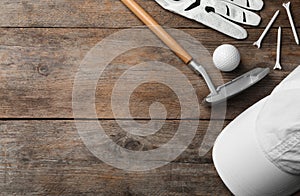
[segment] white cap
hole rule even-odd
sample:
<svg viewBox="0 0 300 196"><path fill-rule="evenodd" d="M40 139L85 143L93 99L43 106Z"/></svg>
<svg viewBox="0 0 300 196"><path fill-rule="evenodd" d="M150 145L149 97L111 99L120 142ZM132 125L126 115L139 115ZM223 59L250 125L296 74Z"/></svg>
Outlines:
<svg viewBox="0 0 300 196"><path fill-rule="evenodd" d="M258 102L240 115L226 127L218 137L213 150L213 160L217 171L225 184L234 195L257 195L261 196L268 195L290 195L300 189L300 66L290 74L284 81L275 88L272 94Z"/></svg>

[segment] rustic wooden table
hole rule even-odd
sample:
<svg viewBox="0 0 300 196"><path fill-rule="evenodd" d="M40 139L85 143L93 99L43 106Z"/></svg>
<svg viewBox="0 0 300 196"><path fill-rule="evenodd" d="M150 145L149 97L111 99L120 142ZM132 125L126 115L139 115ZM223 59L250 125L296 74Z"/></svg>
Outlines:
<svg viewBox="0 0 300 196"><path fill-rule="evenodd" d="M200 120L196 135L186 150L173 161L159 168L140 172L130 172L110 166L94 156L88 149L80 138L75 125L72 107L72 94L75 75L85 55L100 41L116 32L141 26L141 22L118 0L2 0L0 4L0 118L0 187L1 195L32 195L36 194L49 195L231 195L218 176L212 162L211 151L206 156L199 156L198 151L206 130L210 121L210 109L200 104L201 114L184 120L196 121ZM164 26L178 29L196 38L211 54L219 44L230 43L240 48L242 63L236 71L222 74L223 80L226 82L249 70L258 66L273 68L275 64L277 32L278 25L283 26L282 57L283 71L273 71L262 81L228 102L224 125L214 118L217 128L222 128L247 108L265 96L299 64L299 47L295 43L285 10L281 5L283 1L265 0L264 9L259 13L263 20L258 28L248 27L249 37L242 41L236 41L204 26L164 10L153 1L137 1L160 23ZM143 47L128 51L112 61L98 82L95 101L98 119L94 119L90 116L82 116L81 123L87 123L98 120L112 140L122 146L132 150L145 150L158 148L172 138L180 122L180 103L172 90L164 85L152 82L141 85L132 94L130 102L130 112L137 122L144 123L149 120L149 106L156 101L163 103L168 112L166 122L159 131L150 137L132 137L125 133L116 122L110 105L112 90L117 79L131 66L144 61L155 60L171 64L180 70L187 76L196 91L199 101L209 93L203 80L182 64L180 60L166 49L151 47ZM265 39L262 48L258 49L252 45L277 9L281 9L281 14ZM300 1L291 0L295 24L300 28ZM217 73L211 73L214 81L220 83Z"/></svg>

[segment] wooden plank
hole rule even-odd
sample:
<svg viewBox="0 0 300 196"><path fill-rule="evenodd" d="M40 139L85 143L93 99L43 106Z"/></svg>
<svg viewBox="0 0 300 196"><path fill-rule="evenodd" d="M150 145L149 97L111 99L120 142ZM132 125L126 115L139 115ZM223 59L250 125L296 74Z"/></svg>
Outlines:
<svg viewBox="0 0 300 196"><path fill-rule="evenodd" d="M113 59L97 83L95 106L99 122L111 140L121 146L134 151L157 149L174 137L180 123L187 123L182 127L189 132L193 128L197 130L189 146L172 162L159 168L142 172L128 172L108 165L93 155L84 144L76 129L72 108L72 97L74 80L80 64L88 52L100 41L116 32L143 25L119 0L92 1L88 0L71 1L67 0L50 0L30 1L2 0L0 4L0 160L0 185L1 195L177 195L230 195L214 168L210 151L204 156L199 156L199 149L204 140L212 145L215 137L210 137L211 141L206 141L205 134L217 135L216 130L220 130L239 114L254 103L271 92L273 88L299 64L299 50L295 43L285 11L281 4L285 1L275 1L265 0L265 8L259 13L263 20L258 28L245 26L249 31L249 37L243 41L237 41L220 34L198 23L164 10L153 1L137 0L161 25L180 29L189 34L202 43L205 48L194 52L205 65L214 82L219 85L230 80L252 68L259 66L273 68L275 62L277 30L278 25L283 27L282 71L272 71L270 75L260 83L228 102L227 111L224 123L221 109L216 109L216 117L222 120L211 120L211 109L200 104L200 116L194 113L190 114L182 121L180 101L172 89L153 81L139 86L130 97L130 113L136 122L126 115L120 121L130 128L128 123L137 122L145 125L150 119L149 109L152 103L161 102L167 110L167 121L161 121L163 112L156 112L153 117L158 119L154 121L156 126L163 125L155 134L142 137L130 135L117 122L111 108L111 94L117 81L123 73L136 64L154 60L172 65L185 75L193 86L200 101L209 93L204 81L185 66L169 50L155 47L143 47L130 50ZM210 56L207 52L212 53L217 46L224 43L232 43L240 49L242 56L242 63L238 69L233 72L220 74L212 65ZM259 50L252 45L277 9L281 9L281 14L263 43L263 48ZM169 74L163 69L157 68L161 78L172 78L173 83L179 87L182 96L187 92L178 76ZM300 1L292 0L292 10L296 25L300 27L299 19ZM81 115L82 119L76 122L86 127L96 120L87 120L94 115ZM140 74L150 70L144 68L131 73L133 78L139 79ZM83 79L89 85L94 74ZM180 39L191 43L195 41L181 37ZM82 92L94 89L88 85ZM115 43L116 48L127 39ZM121 95L128 94L128 88ZM211 126L215 132L207 130ZM148 40L152 36L143 36ZM122 95L119 102L125 99ZM135 36L131 33L128 38ZM130 82L123 84L129 86Z"/></svg>
<svg viewBox="0 0 300 196"><path fill-rule="evenodd" d="M0 93L0 118L73 118L72 109L72 94L74 79L80 64L87 52L99 42L106 37L113 34L117 30L79 29L37 29L0 29L0 49L1 56ZM128 69L136 64L155 60L170 64L182 72L190 81L196 91L199 100L203 99L209 92L202 78L196 75L188 68L169 50L152 47L145 47L128 51L112 61L103 74L98 83L96 97L96 106L98 118L114 118L111 109L111 93L117 79ZM242 94L228 102L226 119L233 119L240 113L254 103L270 93L275 86L299 64L299 51L289 30L283 29L284 35L283 40L282 59L283 71L272 71L268 77ZM220 74L211 64L211 57L205 55L203 60L208 63L208 71L215 83L219 85L230 80L255 67L259 66L273 68L276 54L276 30L272 29L265 41L262 49L258 49L251 45L257 37L251 35L248 41L236 41L231 43L239 47L242 57L242 65L233 72ZM149 117L149 105L155 101L159 101L164 104L168 112L168 119L180 119L180 107L176 94L164 85L149 83L139 87L131 98L131 112L134 118L144 119ZM214 39L206 39L207 30L195 30L191 29L184 31L197 39L211 53L219 44L229 42L229 38L219 34L215 34ZM210 119L210 108L201 105L201 116L188 116L192 118ZM177 84L181 86L181 82L174 79ZM171 77L167 72L165 77ZM92 116L83 116L84 119ZM200 57L203 51L199 51Z"/></svg>
<svg viewBox="0 0 300 196"><path fill-rule="evenodd" d="M6 195L10 195L14 194L19 195L46 194L57 195L112 195L195 195L224 194L229 195L228 191L222 183L215 170L211 160L211 154L201 158L197 157L198 153L199 142L202 138L207 124L204 120L201 122L194 140L187 150L174 161L162 167L155 169L142 172L130 172L115 168L106 164L92 155L89 150L85 147L78 134L73 121L32 121L21 120L19 121L0 121L0 189L2 194ZM149 142L155 145L159 142L164 143L166 139L171 138L178 121L167 121L164 129L149 137ZM115 141L124 136L117 124L113 121L101 121L102 126L105 128L107 134ZM87 125L92 121L81 121L79 122ZM134 150L131 145L118 144L129 147L129 149ZM141 145L146 140L140 137Z"/></svg>
<svg viewBox="0 0 300 196"><path fill-rule="evenodd" d="M143 25L119 0L108 0L94 1L90 0L86 1L80 0L76 1L62 0L54 0L24 1L24 2L8 0L2 0L0 4L0 27L82 27L118 28L124 28ZM163 9L153 1L137 0L141 5L163 25L176 28L180 27L207 28L200 24L176 15ZM284 9L281 5L283 1L276 1L264 0L265 4L264 8L261 12L257 12L262 16L263 20L260 27L264 27L277 9L281 9L282 13L275 26L280 25L285 27L289 27ZM300 16L296 11L300 9L300 2L296 0L292 0L292 7L296 23L299 27Z"/></svg>
<svg viewBox="0 0 300 196"><path fill-rule="evenodd" d="M62 121L58 120L54 121L48 120L10 120L8 121L1 121L1 144L2 148L12 145L20 150L18 153L15 148L12 152L18 154L12 154L14 160L18 162L24 162L24 159L28 158L36 161L45 157L50 156L54 161L62 158L67 159L73 159L69 161L95 160L93 155L87 152L88 150L81 140L76 128L75 121L70 120ZM196 133L190 132L194 138L186 150L173 162L182 163L193 163L197 164L212 163L211 152L202 157L199 157L199 149L206 133L216 135L219 133L207 133L208 127L213 125L215 128L221 130L230 121L201 121L197 122L193 120L165 120L167 121L153 120L157 124L162 123L162 127L157 129L154 134L147 136L134 136L126 131L116 120L101 120L100 123L103 129L113 142L125 148L133 150L150 150L159 148L163 144L165 144L174 137L178 130L179 124L185 129L195 129ZM77 123L88 128L93 126L94 120L78 120ZM148 122L144 120L138 120L137 123L144 124ZM127 129L131 127L128 124ZM126 121L121 122L126 124ZM78 155L78 158L73 156ZM54 152L48 153L53 150Z"/></svg>

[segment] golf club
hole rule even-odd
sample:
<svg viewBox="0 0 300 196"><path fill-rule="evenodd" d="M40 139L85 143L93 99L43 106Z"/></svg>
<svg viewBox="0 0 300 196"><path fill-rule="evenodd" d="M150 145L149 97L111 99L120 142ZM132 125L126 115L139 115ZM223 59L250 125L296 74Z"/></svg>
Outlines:
<svg viewBox="0 0 300 196"><path fill-rule="evenodd" d="M256 68L229 82L216 88L213 83L209 76L203 67L195 61L193 60L192 56L179 45L159 24L140 6L133 0L121 0L141 21L158 37L178 56L181 60L191 68L194 72L203 77L211 93L205 98L206 103L211 104L216 104L224 101L238 94L256 83L265 77L269 73L270 69L268 68Z"/></svg>

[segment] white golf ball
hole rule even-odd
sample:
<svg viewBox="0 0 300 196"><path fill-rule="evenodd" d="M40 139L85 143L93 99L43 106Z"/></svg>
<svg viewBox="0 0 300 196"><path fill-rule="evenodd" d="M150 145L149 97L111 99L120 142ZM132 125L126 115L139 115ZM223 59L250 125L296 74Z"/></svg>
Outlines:
<svg viewBox="0 0 300 196"><path fill-rule="evenodd" d="M224 44L218 47L217 47L213 54L213 61L215 65L218 69L222 71L227 72L234 70L240 63L240 54L238 50L235 46L228 44Z"/></svg>

